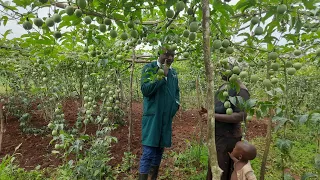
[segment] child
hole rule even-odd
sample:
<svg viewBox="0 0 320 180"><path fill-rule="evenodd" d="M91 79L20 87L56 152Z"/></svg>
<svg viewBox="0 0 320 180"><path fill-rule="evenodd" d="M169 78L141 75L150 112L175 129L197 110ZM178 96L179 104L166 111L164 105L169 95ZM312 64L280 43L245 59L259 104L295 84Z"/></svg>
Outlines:
<svg viewBox="0 0 320 180"><path fill-rule="evenodd" d="M251 166L249 161L254 159L256 157L257 151L255 147L255 146L243 141L238 141L240 142L237 142L235 147L231 153L229 153L230 157L234 162L234 170L231 176L231 180L257 180L257 179Z"/></svg>

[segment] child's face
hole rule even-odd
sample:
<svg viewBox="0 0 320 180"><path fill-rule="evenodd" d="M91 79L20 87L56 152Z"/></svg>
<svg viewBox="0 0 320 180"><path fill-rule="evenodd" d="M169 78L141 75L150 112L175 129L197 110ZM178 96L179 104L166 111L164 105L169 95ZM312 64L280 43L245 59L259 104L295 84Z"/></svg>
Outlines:
<svg viewBox="0 0 320 180"><path fill-rule="evenodd" d="M242 158L242 151L243 153L241 146L239 141L238 144L237 142L232 152L231 151L231 155L239 160Z"/></svg>

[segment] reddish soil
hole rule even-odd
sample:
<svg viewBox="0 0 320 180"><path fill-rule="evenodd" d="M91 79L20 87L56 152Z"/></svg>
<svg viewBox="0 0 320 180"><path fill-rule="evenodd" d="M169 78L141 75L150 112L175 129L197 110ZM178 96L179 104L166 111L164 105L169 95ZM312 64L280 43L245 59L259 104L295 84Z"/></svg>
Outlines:
<svg viewBox="0 0 320 180"><path fill-rule="evenodd" d="M54 149L49 143L52 138L51 135L31 135L20 133L18 118L12 117L7 117L5 125L5 131L3 138L2 151L0 154L1 159L5 155L14 153L16 147L21 144L20 148L15 152L21 167L23 167L29 170L34 168L40 164L42 168L49 167L55 167L61 164L61 160L50 152ZM185 111L179 111L176 116L173 123L173 146L167 150L181 152L186 146L186 140L199 140L199 127L198 122L199 118L197 110L189 110ZM128 125L118 127L112 134L118 139L118 143L114 143L111 149L111 153L114 158L111 162L111 165L115 166L120 163L121 163L123 155L128 149ZM135 102L133 105L133 133L132 137L133 137L131 148L133 153L137 155L137 162L141 154L141 127L142 107L142 103ZM65 117L71 125L75 122L79 105L78 101L72 99L68 99L63 102L63 110L65 114ZM247 134L249 139L258 136L265 136L267 126L265 121L260 121L254 120L249 122L249 128ZM37 110L32 113L32 118L31 123L36 126L45 125L47 124ZM89 127L88 132L95 133L95 127ZM206 122L202 122L204 130L206 127Z"/></svg>

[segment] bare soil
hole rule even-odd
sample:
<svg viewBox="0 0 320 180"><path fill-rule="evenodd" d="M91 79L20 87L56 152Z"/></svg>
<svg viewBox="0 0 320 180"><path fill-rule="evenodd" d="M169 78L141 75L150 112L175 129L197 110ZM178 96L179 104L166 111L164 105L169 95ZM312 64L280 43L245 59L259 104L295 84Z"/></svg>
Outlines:
<svg viewBox="0 0 320 180"><path fill-rule="evenodd" d="M48 135L41 135L25 134L21 132L19 125L18 118L16 117L8 116L5 122L5 131L2 144L3 149L0 153L0 160L7 154L11 154L15 153L20 166L28 170L34 169L38 164L42 168L59 166L62 162L60 158L51 153L53 146L48 143L52 140L52 138L49 132ZM174 151L179 152L183 151L187 145L187 141L198 141L199 139L200 125L198 111L194 109L189 110L180 110L176 115L173 122L173 132L172 147L167 149L166 152ZM124 152L128 151L128 128L127 123L123 126L120 126L112 132L112 135L118 139L118 143L114 143L111 149L111 153L114 159L110 162L112 166L116 166L121 163ZM136 168L141 154L141 128L142 106L141 102L133 102L133 138L131 146L133 152L136 156L135 168ZM79 101L75 99L70 98L62 102L66 121L71 125L76 121L77 115L77 110L79 106ZM247 136L249 140L258 136L265 136L267 127L265 119L261 121L253 120L248 123L248 129ZM33 104L34 110L32 113L31 124L36 127L43 126L47 124L40 114L42 113L36 110L36 104ZM95 126L89 127L88 132L94 133L96 128ZM202 121L204 133L206 131L206 122ZM21 144L20 148L15 151L15 148L20 144ZM125 117L124 121L127 121L127 117ZM164 164L168 164L165 161Z"/></svg>

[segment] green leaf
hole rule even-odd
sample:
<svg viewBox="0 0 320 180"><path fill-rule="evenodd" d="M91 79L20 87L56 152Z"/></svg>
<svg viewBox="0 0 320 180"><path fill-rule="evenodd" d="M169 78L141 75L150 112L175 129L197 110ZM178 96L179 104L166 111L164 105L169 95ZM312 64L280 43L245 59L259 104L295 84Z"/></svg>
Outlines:
<svg viewBox="0 0 320 180"><path fill-rule="evenodd" d="M267 106L264 104L260 106L261 113L263 114L267 114L268 110L268 106Z"/></svg>
<svg viewBox="0 0 320 180"><path fill-rule="evenodd" d="M166 7L169 8L174 5L177 1L178 0L167 0L166 3Z"/></svg>
<svg viewBox="0 0 320 180"><path fill-rule="evenodd" d="M299 33L303 25L301 21L300 17L298 17L295 25L295 31L296 29L295 33Z"/></svg>
<svg viewBox="0 0 320 180"><path fill-rule="evenodd" d="M37 40L32 41L37 44L48 45L53 45L54 43L54 41L52 40L48 40L41 39Z"/></svg>
<svg viewBox="0 0 320 180"><path fill-rule="evenodd" d="M8 21L8 17L6 16L2 16L0 20L0 26L1 24L1 19L3 22L3 26L7 26L6 25Z"/></svg>
<svg viewBox="0 0 320 180"><path fill-rule="evenodd" d="M302 1L304 5L307 9L315 9L314 3L315 4L317 3L313 1L315 0L302 0Z"/></svg>
<svg viewBox="0 0 320 180"><path fill-rule="evenodd" d="M94 173L95 178L97 175L99 175L100 171L98 168Z"/></svg>
<svg viewBox="0 0 320 180"><path fill-rule="evenodd" d="M273 92L271 91L266 91L266 93L272 97L274 96Z"/></svg>
<svg viewBox="0 0 320 180"><path fill-rule="evenodd" d="M289 32L294 28L296 21L296 17L292 16L290 20L290 23Z"/></svg>
<svg viewBox="0 0 320 180"><path fill-rule="evenodd" d="M221 1L216 1L218 0L214 1L213 7L223 15L226 19L230 19L230 17L225 8L225 6L223 6Z"/></svg>
<svg viewBox="0 0 320 180"><path fill-rule="evenodd" d="M237 10L241 10L241 12L243 12L247 9L251 7L256 5L256 0L241 0L235 5Z"/></svg>
<svg viewBox="0 0 320 180"><path fill-rule="evenodd" d="M127 17L130 12L131 7L130 9L130 7L125 7L124 12L124 17Z"/></svg>
<svg viewBox="0 0 320 180"><path fill-rule="evenodd" d="M280 25L281 24L277 21L273 21L266 26L266 27L268 34L271 34L276 30L275 27L279 27Z"/></svg>
<svg viewBox="0 0 320 180"><path fill-rule="evenodd" d="M264 37L263 42L270 44L272 44L274 40L275 42L277 40L278 42L278 38L277 38L273 36L270 35L272 34L268 34L268 35Z"/></svg>
<svg viewBox="0 0 320 180"><path fill-rule="evenodd" d="M313 113L312 115L311 113L310 120L311 122L315 124L318 124L320 121L320 113Z"/></svg>
<svg viewBox="0 0 320 180"><path fill-rule="evenodd" d="M271 7L270 9L266 14L266 15L261 18L261 22L265 23L265 21L271 17L275 14L276 14L276 7Z"/></svg>
<svg viewBox="0 0 320 180"><path fill-rule="evenodd" d="M253 108L256 104L257 100L255 99L248 99L246 102L246 108L247 110Z"/></svg>
<svg viewBox="0 0 320 180"><path fill-rule="evenodd" d="M115 12L113 13L112 14L113 18L116 20L120 20L125 21L125 16L121 14Z"/></svg>
<svg viewBox="0 0 320 180"><path fill-rule="evenodd" d="M235 5L236 9L246 8L244 7L248 6L248 4L249 4L247 0L241 0Z"/></svg>
<svg viewBox="0 0 320 180"><path fill-rule="evenodd" d="M7 37L6 39L7 35L11 34L12 32L11 28L10 30L6 30L4 34L1 35L3 36L2 39L3 41L7 39Z"/></svg>
<svg viewBox="0 0 320 180"><path fill-rule="evenodd" d="M115 21L118 26L122 29L124 30L125 28L122 22L120 21Z"/></svg>
<svg viewBox="0 0 320 180"><path fill-rule="evenodd" d="M289 43L291 41L295 44L297 44L297 36L292 34L287 34L282 37L286 38Z"/></svg>
<svg viewBox="0 0 320 180"><path fill-rule="evenodd" d="M284 117L274 116L272 119L272 121L276 121L277 122L277 126L275 128L276 133L280 128L281 127L285 125L287 123L293 123L291 124L295 123L291 120Z"/></svg>
<svg viewBox="0 0 320 180"><path fill-rule="evenodd" d="M282 89L278 88L273 89L278 93L280 94L284 94L283 93Z"/></svg>
<svg viewBox="0 0 320 180"><path fill-rule="evenodd" d="M143 21L142 16L142 14L141 9L139 9L135 11L134 14L141 22Z"/></svg>
<svg viewBox="0 0 320 180"><path fill-rule="evenodd" d="M237 100L238 106L243 107L245 103L244 104L244 99L240 96L236 96ZM242 109L242 108L241 107L241 109Z"/></svg>
<svg viewBox="0 0 320 180"><path fill-rule="evenodd" d="M234 15L234 11L232 7L229 5L225 3L223 5L226 10L232 15Z"/></svg>
<svg viewBox="0 0 320 180"><path fill-rule="evenodd" d="M314 178L318 177L317 174L309 173L310 172L303 174L301 178L301 180L306 180L310 178Z"/></svg>
<svg viewBox="0 0 320 180"><path fill-rule="evenodd" d="M30 5L32 5L30 4L34 2L34 0L13 0L14 3L18 6L24 7L25 8Z"/></svg>
<svg viewBox="0 0 320 180"><path fill-rule="evenodd" d="M305 124L303 123L307 122L309 115L307 114L305 115L303 115L297 116L297 120L298 119L300 124Z"/></svg>
<svg viewBox="0 0 320 180"><path fill-rule="evenodd" d="M166 10L164 6L160 6L159 8L161 13L162 13L163 16L166 16Z"/></svg>
<svg viewBox="0 0 320 180"><path fill-rule="evenodd" d="M317 170L320 170L320 154L316 154L315 159L315 165Z"/></svg>
<svg viewBox="0 0 320 180"><path fill-rule="evenodd" d="M292 147L292 142L290 140L286 139L278 139L276 145L281 151L283 153L288 155Z"/></svg>
<svg viewBox="0 0 320 180"><path fill-rule="evenodd" d="M295 180L292 176L291 174L287 173L284 174L284 179L282 180Z"/></svg>
<svg viewBox="0 0 320 180"><path fill-rule="evenodd" d="M224 102L226 99L225 95L224 97L223 95L223 91L221 91L218 93L218 97L219 101Z"/></svg>
<svg viewBox="0 0 320 180"><path fill-rule="evenodd" d="M237 106L237 101L236 97L229 97L229 101L235 106Z"/></svg>

